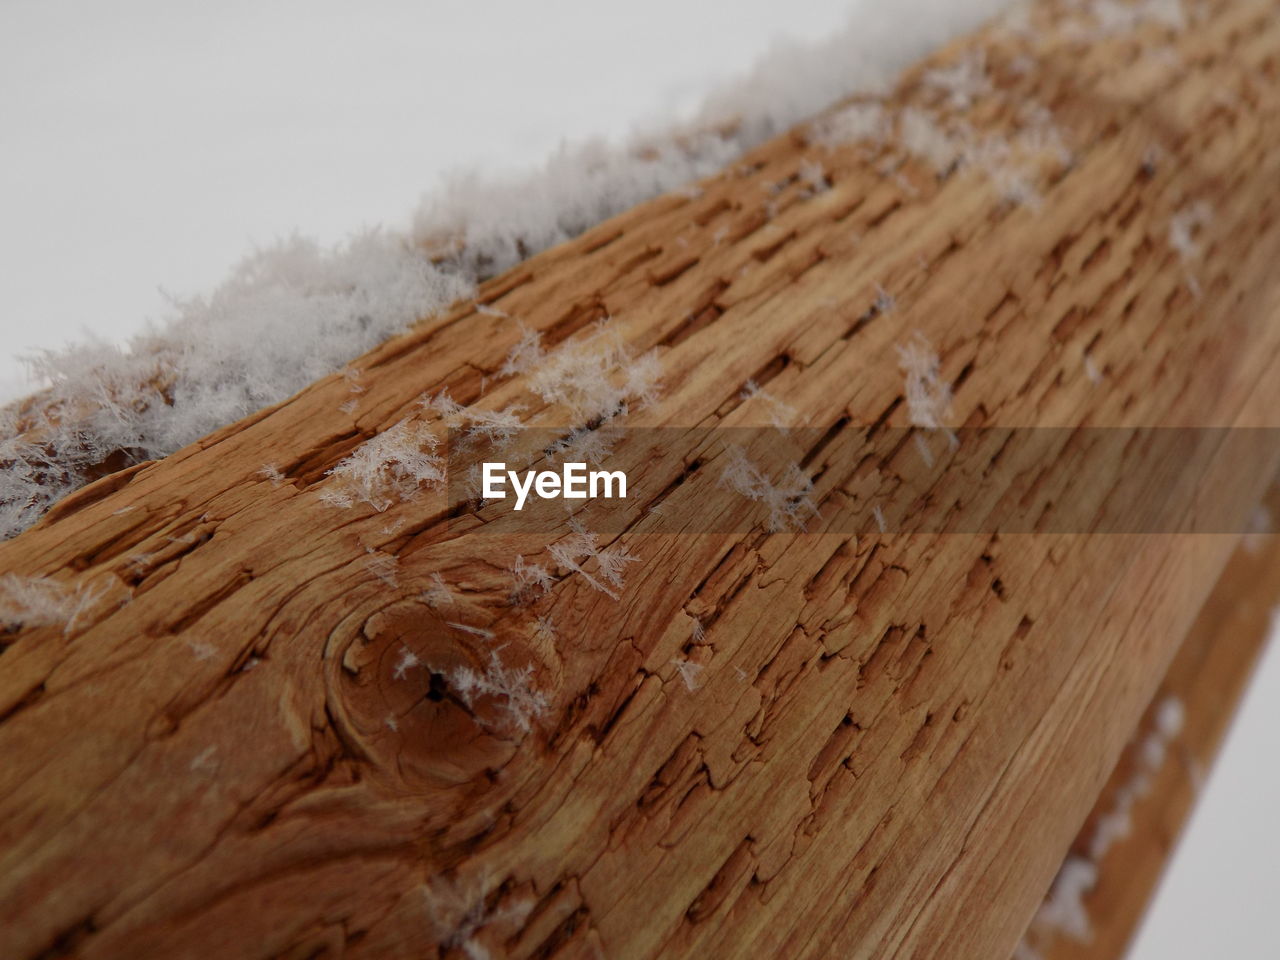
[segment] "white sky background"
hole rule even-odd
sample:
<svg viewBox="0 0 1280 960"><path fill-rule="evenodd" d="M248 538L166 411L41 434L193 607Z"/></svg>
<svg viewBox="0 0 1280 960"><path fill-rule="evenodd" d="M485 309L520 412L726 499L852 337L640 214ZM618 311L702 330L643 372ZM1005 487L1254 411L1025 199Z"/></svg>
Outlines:
<svg viewBox="0 0 1280 960"><path fill-rule="evenodd" d="M419 197L451 169L516 169L537 164L565 140L623 137L638 124L652 126L691 110L713 84L745 70L781 36L816 40L846 22L851 0L538 0L331 3L167 2L68 3L57 0L0 0L0 399L23 391L18 354L94 335L119 342L166 312L162 288L182 298L211 290L243 254L295 230L331 243L366 225L404 226ZM1273 916L1280 887L1280 789L1274 764L1280 753L1280 651L1271 651L1135 949L1136 960L1276 956Z"/></svg>

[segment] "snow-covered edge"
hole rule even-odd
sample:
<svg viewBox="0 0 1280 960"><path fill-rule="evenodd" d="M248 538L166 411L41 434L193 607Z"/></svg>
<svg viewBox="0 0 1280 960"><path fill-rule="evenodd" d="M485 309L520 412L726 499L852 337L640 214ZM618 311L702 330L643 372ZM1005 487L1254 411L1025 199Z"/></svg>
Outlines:
<svg viewBox="0 0 1280 960"><path fill-rule="evenodd" d="M95 340L31 358L32 372L52 382L49 395L23 413L21 401L0 411L0 539L15 536L64 496L88 482L88 470L119 451L136 460L163 457L220 427L294 394L421 319L473 294L478 283L645 200L714 173L746 151L850 94L882 92L907 67L952 38L975 28L1011 4L1011 0L904 0L858 10L844 29L820 43L780 45L747 74L711 96L691 125L614 146L596 142L563 149L532 175L497 179L477 176L455 179L421 203L409 232L368 231L328 250L297 236L249 256L212 295L174 304L173 316L131 340L126 350Z"/></svg>

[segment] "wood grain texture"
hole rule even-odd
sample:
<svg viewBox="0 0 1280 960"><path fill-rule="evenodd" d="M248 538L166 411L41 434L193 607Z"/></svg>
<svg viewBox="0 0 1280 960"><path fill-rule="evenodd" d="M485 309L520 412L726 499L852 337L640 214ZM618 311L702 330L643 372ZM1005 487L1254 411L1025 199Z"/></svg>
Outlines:
<svg viewBox="0 0 1280 960"><path fill-rule="evenodd" d="M1214 764L1257 661L1265 647L1275 613L1280 607L1280 535L1250 535L1232 556L1183 643L1138 729L1139 735L1128 745L1071 848L1073 854L1086 856L1101 819L1117 810L1119 794L1130 788L1143 764L1142 752L1147 734L1156 726L1155 713L1170 696L1182 704L1186 720L1181 732L1167 747L1163 762L1150 777L1148 788L1130 807L1128 835L1118 838L1098 864L1098 883L1083 899L1092 928L1084 939L1063 935L1061 931L1032 933L1028 942L1043 960L1121 960L1127 951ZM1273 490L1268 499L1272 512L1280 508L1280 491Z"/></svg>
<svg viewBox="0 0 1280 960"><path fill-rule="evenodd" d="M11 957L562 956L1006 956L1013 948L1237 541L1234 535L948 535L648 534L644 502L618 541L638 557L615 601L563 566L547 596L513 605L509 569L518 553L547 564L547 536L487 536L484 511L452 516L437 490L380 512L324 506L334 464L404 418L434 428L418 398L446 386L457 400L495 410L519 401L531 423L568 422L500 368L521 332L512 320L464 303L354 362L362 393L338 375L165 459L119 471L67 499L36 527L0 548L0 568L102 591L73 629L23 626L6 638L0 696L0 956ZM1209 2L1192 30L1147 25L1083 45L1068 5L1036 5L1031 35L996 27L938 54L938 64L981 50L993 85L965 114L975 130L1009 133L1030 100L1049 108L1072 158L1027 171L1036 203L1014 204L981 162L940 174L896 148L810 144L804 129L765 145L691 195L662 196L488 283L478 298L561 344L604 317L635 351L658 350L664 387L659 403L626 417L630 426L716 427L769 422L741 393L753 377L809 424L862 432L907 423L896 347L919 329L939 351L957 426L1274 426L1280 399L1280 239L1274 185L1280 172L1280 20L1276 3ZM494 645L550 702L528 735L503 728L494 702L465 706L447 680L452 667L483 668ZM1212 207L1191 262L1168 242L1174 217L1197 202ZM825 473L820 449L808 461L820 507L832 510L867 480ZM913 71L888 101L938 112L947 99ZM1221 488L1253 482L1220 457L1202 479ZM422 601L438 573L456 598L446 613ZM872 479L891 492L896 464L890 457ZM672 660L702 665L691 691ZM710 455L697 470L713 484L723 464ZM396 675L405 648L426 666ZM894 310L876 309L877 284L894 294ZM371 553L396 558L394 578L370 561Z"/></svg>

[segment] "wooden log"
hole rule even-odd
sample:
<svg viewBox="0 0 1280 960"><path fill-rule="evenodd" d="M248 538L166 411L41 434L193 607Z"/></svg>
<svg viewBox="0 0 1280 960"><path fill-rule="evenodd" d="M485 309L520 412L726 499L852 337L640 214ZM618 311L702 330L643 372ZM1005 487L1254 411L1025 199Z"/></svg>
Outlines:
<svg viewBox="0 0 1280 960"><path fill-rule="evenodd" d="M995 26L911 74L883 106L894 133L881 141L864 107L767 144L693 194L648 203L488 283L479 297L360 358L351 377L334 376L167 459L117 472L64 501L36 527L0 548L0 569L60 585L60 619L8 579L10 626L0 685L0 954L8 957L558 955L1002 956L1013 949L1238 537L1103 532L856 534L659 532L658 497L690 517L724 473L725 451L678 448L674 474L644 474L625 529L609 539L638 558L612 595L598 560L549 553L546 533L503 536L486 529L495 508L453 510L443 492L379 472L378 505L329 506L354 489L331 471L371 438L405 447L441 424L418 400L439 390L491 412L519 403L528 422L574 426L573 409L543 401L530 374L501 375L525 323L550 346L581 344L602 317L635 357L655 349L663 386L656 404L625 417L626 426L717 429L769 423L777 410L742 396L754 379L802 425L881 443L882 427L910 425L897 349L922 331L953 394L949 427L1274 426L1280 368L1274 179L1280 166L1275 3L1209 2L1192 31L1144 21L1084 42L1078 6L1036 5L1030 32ZM869 488L889 501L918 454L902 443L856 475L838 473L819 446L803 460L819 510L836 511ZM1246 504L1275 471L1274 450L1246 471L1227 448L1198 465L1196 480ZM548 568L549 591L513 599L516 556ZM505 695L475 690L497 648ZM530 730L502 720L523 696ZM851 122L865 133L856 143L830 143Z"/></svg>
<svg viewBox="0 0 1280 960"><path fill-rule="evenodd" d="M1280 536L1252 535L1236 550L1190 630L1142 721L1073 843L1069 856L1088 861L1095 868L1096 882L1078 901L1089 928L1075 935L1052 922L1057 912L1051 909L1037 918L1024 938L1024 955L1050 960L1119 960L1125 955L1222 745L1256 662L1270 633L1274 612L1280 608ZM1160 728L1160 711L1175 702L1185 719L1180 730L1152 754L1152 733ZM1280 492L1273 490L1269 498L1271 516L1280 506ZM1101 857L1094 853L1106 831Z"/></svg>

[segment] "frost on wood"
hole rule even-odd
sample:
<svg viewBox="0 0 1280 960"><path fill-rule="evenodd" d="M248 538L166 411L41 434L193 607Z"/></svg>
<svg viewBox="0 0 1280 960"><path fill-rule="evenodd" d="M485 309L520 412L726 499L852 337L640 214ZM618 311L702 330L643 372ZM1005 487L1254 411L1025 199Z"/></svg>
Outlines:
<svg viewBox="0 0 1280 960"><path fill-rule="evenodd" d="M127 350L96 342L40 355L31 362L34 373L52 382L47 396L39 399L28 413L8 412L0 454L5 470L0 486L0 519L6 536L21 530L64 494L84 484L87 470L119 451L137 460L163 457L215 429L287 397L464 294L471 284L432 265L400 238L372 232L330 251L296 238L248 258L213 296L175 304L175 315L164 329L136 337Z"/></svg>
<svg viewBox="0 0 1280 960"><path fill-rule="evenodd" d="M704 667L702 665L683 658L673 658L672 662L676 667L677 672L689 692L695 692L699 686L699 676Z"/></svg>
<svg viewBox="0 0 1280 960"><path fill-rule="evenodd" d="M397 680L403 680L407 675L408 671L422 664L417 654L407 647L403 647L393 668L393 678Z"/></svg>
<svg viewBox="0 0 1280 960"><path fill-rule="evenodd" d="M365 568L386 585L393 588L398 587L399 583L398 575L399 565L398 558L389 554L369 549L364 560Z"/></svg>
<svg viewBox="0 0 1280 960"><path fill-rule="evenodd" d="M816 516L818 512L811 498L813 482L794 464L789 465L785 475L777 482L771 481L747 455L741 447L735 446L727 450L728 461L721 475L720 484L751 500L764 504L769 511L768 528L770 532L780 532L794 528L801 529L807 516Z"/></svg>
<svg viewBox="0 0 1280 960"><path fill-rule="evenodd" d="M941 180L962 168L972 168L983 174L1003 201L1038 208L1040 169L1050 162L1064 168L1072 159L1049 109L1034 101L1018 102L1013 121L1002 133L981 134L968 119L980 102L999 102L1006 97L991 81L983 53L976 52L925 72L921 81L925 95L921 104L897 108L875 101L861 102L815 122L808 133L810 141L831 148L847 143L859 143L870 156L885 153L876 168L883 175L892 176L904 191L914 196L916 188L900 171L905 159L922 163Z"/></svg>
<svg viewBox="0 0 1280 960"><path fill-rule="evenodd" d="M1199 297L1201 293L1200 284L1191 269L1191 264L1199 257L1201 250L1197 235L1212 221L1212 209L1207 202L1201 201L1184 206L1171 219L1168 238L1170 246L1179 254L1187 275L1187 284L1193 295Z"/></svg>
<svg viewBox="0 0 1280 960"><path fill-rule="evenodd" d="M450 685L468 707L472 707L480 698L489 697L501 701L500 708L503 719L522 732L530 732L532 721L543 714L547 708L546 696L532 688L530 681L533 671L533 667L509 668L502 661L497 650L493 650L485 671L478 672L468 667L456 667L447 674Z"/></svg>
<svg viewBox="0 0 1280 960"><path fill-rule="evenodd" d="M655 403L659 387L660 364L655 350L637 357L607 320L585 336L567 341L551 352L543 352L539 337L526 334L512 351L503 367L504 372L526 375L529 389L549 404L563 404L575 418L593 425L626 414L631 409Z"/></svg>
<svg viewBox="0 0 1280 960"><path fill-rule="evenodd" d="M850 143L865 142L878 146L889 136L891 129L890 118L886 108L877 102L859 102L841 109L817 121L810 129L810 140L830 148Z"/></svg>
<svg viewBox="0 0 1280 960"><path fill-rule="evenodd" d="M586 463L595 466L602 465L613 449L614 435L607 428L582 426L572 430L549 446L546 450L547 457L553 461Z"/></svg>
<svg viewBox="0 0 1280 960"><path fill-rule="evenodd" d="M939 357L923 334L917 331L907 343L897 347L900 367L905 377L905 394L910 424L928 429L937 429L941 427L943 418L949 413L952 400L950 385L941 379Z"/></svg>
<svg viewBox="0 0 1280 960"><path fill-rule="evenodd" d="M967 110L981 97L991 93L994 89L986 69L985 54L981 51L973 51L950 65L926 70L923 79L925 86L939 92L944 96L949 107L955 110Z"/></svg>
<svg viewBox="0 0 1280 960"><path fill-rule="evenodd" d="M1212 218L1212 210L1208 203L1201 201L1182 208L1171 219L1169 233L1169 243L1185 262L1193 260L1200 254L1200 247L1195 238L1198 231L1208 224Z"/></svg>
<svg viewBox="0 0 1280 960"><path fill-rule="evenodd" d="M100 592L83 585L73 588L61 582L45 577L27 577L14 574L0 575L0 622L7 628L50 626L61 626L64 634L71 634L78 618L98 599Z"/></svg>
<svg viewBox="0 0 1280 960"><path fill-rule="evenodd" d="M412 324L472 294L476 283L652 197L718 171L745 151L848 95L880 91L919 57L1005 8L1009 0L908 0L859 10L847 27L817 44L781 46L747 75L710 97L689 128L643 135L616 148L599 143L564 148L532 175L513 178L459 177L445 183L417 212L410 236L372 231L329 250L297 237L250 256L212 296L174 303L170 318L121 349L98 341L40 354L31 364L35 375L51 382L50 390L23 413L10 407L0 428L0 537L12 536L38 519L52 504L89 481L92 468L118 453L134 461L165 456L212 431L297 392Z"/></svg>
<svg viewBox="0 0 1280 960"><path fill-rule="evenodd" d="M1182 0L1104 0L1089 0L1078 5L1079 12L1083 15L1084 25L1077 28L1080 35L1090 40L1133 30L1145 24L1155 24L1171 30L1183 30L1187 25L1187 16Z"/></svg>
<svg viewBox="0 0 1280 960"><path fill-rule="evenodd" d="M511 570L512 584L510 594L511 601L517 604L524 603L544 594L550 589L554 581L548 571L541 565L527 563L522 555L517 555Z"/></svg>
<svg viewBox="0 0 1280 960"><path fill-rule="evenodd" d="M450 430L459 432L465 441L483 440L498 447L506 446L525 428L519 415L524 409L516 404L499 411L486 410L473 405L462 405L454 401L447 390L441 390L436 396L424 399L420 405L439 414L444 425Z"/></svg>
<svg viewBox="0 0 1280 960"><path fill-rule="evenodd" d="M452 605L454 601L453 593L438 572L430 574L430 586L421 593L421 599L430 607L438 609Z"/></svg>
<svg viewBox="0 0 1280 960"><path fill-rule="evenodd" d="M805 160L799 165L798 176L801 183L805 184L807 192L811 194L821 193L831 187L821 163L810 160Z"/></svg>
<svg viewBox="0 0 1280 960"><path fill-rule="evenodd" d="M764 403L767 409L771 426L783 434L788 433L789 427L795 424L798 416L795 408L781 400L762 388L753 380L748 380L739 398L743 401L759 400Z"/></svg>
<svg viewBox="0 0 1280 960"><path fill-rule="evenodd" d="M493 930L500 938L512 936L522 926L535 904L530 899L519 899L506 903L491 903L484 891L489 885L483 877L465 893L459 884L443 876L433 876L421 887L424 909L437 940L445 950L457 950L469 960L489 960L491 953L481 940L486 931Z"/></svg>
<svg viewBox="0 0 1280 960"><path fill-rule="evenodd" d="M623 571L627 563L639 562L639 558L630 554L624 545L618 544L608 548L600 548L597 542L597 536L587 531L577 520L570 523L572 534L550 547L549 552L557 564L580 575L589 585L613 599L618 599L617 591L623 587ZM598 577L585 570L582 565L594 559Z"/></svg>
<svg viewBox="0 0 1280 960"><path fill-rule="evenodd" d="M333 482L320 493L323 500L332 506L351 507L363 502L381 513L395 503L415 499L421 487L439 485L446 479L443 459L435 453L439 442L422 423L403 420L360 446L350 456L327 472Z"/></svg>

